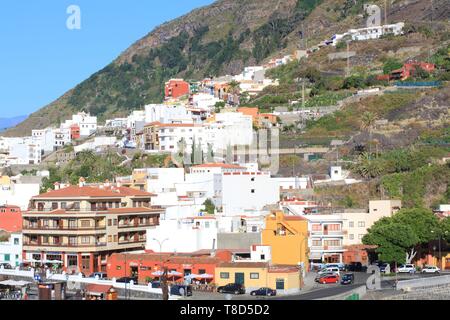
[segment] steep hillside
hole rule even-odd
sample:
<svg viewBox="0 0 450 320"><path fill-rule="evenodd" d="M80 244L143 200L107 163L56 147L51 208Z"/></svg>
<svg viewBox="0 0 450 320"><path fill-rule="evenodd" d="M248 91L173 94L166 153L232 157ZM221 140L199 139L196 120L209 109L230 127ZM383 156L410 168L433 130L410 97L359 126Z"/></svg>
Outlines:
<svg viewBox="0 0 450 320"><path fill-rule="evenodd" d="M113 62L65 94L59 99L33 114L25 121L16 127L5 132L8 136L30 134L31 128L42 128L59 122L67 118L74 112L85 110L103 119L107 117L124 115L148 103L161 101L164 82L174 76L197 80L210 75L237 74L244 66L259 63L274 55L313 45L337 32L364 25L363 5L367 0L219 0L213 4L193 11L182 17L162 25L134 44ZM409 21L420 27L420 22L429 21L431 9L422 0L395 1L389 9L390 22ZM434 0L434 6L441 9L433 14L434 20L446 20L450 15L447 0ZM384 3L384 1L369 1L373 3Z"/></svg>

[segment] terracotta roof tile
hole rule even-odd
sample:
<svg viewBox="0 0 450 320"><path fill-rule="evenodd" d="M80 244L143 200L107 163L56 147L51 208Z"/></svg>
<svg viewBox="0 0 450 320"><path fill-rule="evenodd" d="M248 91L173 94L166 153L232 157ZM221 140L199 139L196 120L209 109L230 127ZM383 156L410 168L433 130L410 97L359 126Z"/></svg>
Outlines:
<svg viewBox="0 0 450 320"><path fill-rule="evenodd" d="M142 191L124 187L110 187L102 189L98 187L84 186L83 187L77 186L71 186L57 190L50 191L46 193L33 197L33 199L52 198L90 198L88 197L97 198L117 198L129 196L154 196L153 194Z"/></svg>

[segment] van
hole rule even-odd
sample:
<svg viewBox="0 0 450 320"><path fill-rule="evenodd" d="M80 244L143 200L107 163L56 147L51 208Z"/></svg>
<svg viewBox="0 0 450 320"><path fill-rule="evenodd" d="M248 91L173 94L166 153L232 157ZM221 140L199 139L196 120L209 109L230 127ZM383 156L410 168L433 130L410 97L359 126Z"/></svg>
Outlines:
<svg viewBox="0 0 450 320"><path fill-rule="evenodd" d="M340 269L337 267L327 267L323 269L318 272L319 275L326 274L326 273L331 274L329 273L334 274L338 274L339 276L340 272Z"/></svg>

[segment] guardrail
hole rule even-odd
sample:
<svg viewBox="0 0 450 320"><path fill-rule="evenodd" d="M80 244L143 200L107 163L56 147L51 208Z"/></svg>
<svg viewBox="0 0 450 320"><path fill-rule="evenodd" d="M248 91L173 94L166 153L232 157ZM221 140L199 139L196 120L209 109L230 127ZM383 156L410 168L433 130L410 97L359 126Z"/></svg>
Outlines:
<svg viewBox="0 0 450 320"><path fill-rule="evenodd" d="M420 278L409 280L399 281L396 287L397 290L401 290L408 291L412 289L432 287L443 286L449 285L450 283L450 275L445 275L447 276L440 276L432 277Z"/></svg>

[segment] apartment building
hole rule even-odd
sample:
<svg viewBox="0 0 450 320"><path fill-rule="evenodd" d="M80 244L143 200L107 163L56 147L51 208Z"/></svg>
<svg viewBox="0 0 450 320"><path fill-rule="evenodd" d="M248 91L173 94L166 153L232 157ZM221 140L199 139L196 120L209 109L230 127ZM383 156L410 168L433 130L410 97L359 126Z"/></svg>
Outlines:
<svg viewBox="0 0 450 320"><path fill-rule="evenodd" d="M343 219L345 234L343 242L344 246L358 245L362 243L362 239L372 225L383 217L390 217L400 210L402 206L401 200L378 200L369 202L369 211L357 210L346 211L341 214Z"/></svg>
<svg viewBox="0 0 450 320"><path fill-rule="evenodd" d="M164 211L157 207L152 206L151 200L153 194L138 190L106 184L98 187L85 186L81 179L79 186L69 186L60 190L57 184L55 190L33 197L30 202L28 211L23 213L23 250L26 261L32 263L44 263L51 261L60 263L65 270L72 271L79 270L85 273L106 270L106 259L111 253L134 250L144 249L146 241L146 229L159 224L159 217Z"/></svg>

